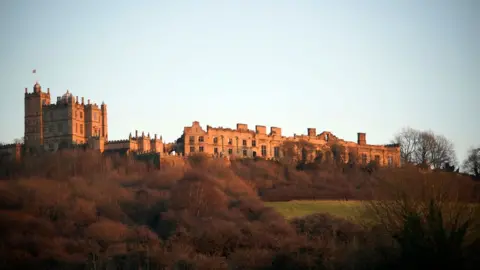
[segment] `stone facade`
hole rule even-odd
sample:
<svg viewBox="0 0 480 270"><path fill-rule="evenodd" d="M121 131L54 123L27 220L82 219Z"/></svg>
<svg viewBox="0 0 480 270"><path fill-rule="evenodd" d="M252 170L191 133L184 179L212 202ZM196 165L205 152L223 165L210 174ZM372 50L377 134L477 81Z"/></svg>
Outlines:
<svg viewBox="0 0 480 270"><path fill-rule="evenodd" d="M107 106L104 102L99 106L95 103L91 103L89 98L85 104L84 98L74 97L68 90L63 96L58 97L55 104L51 104L50 89L44 93L38 81L33 88L33 92L29 93L27 88L25 88L25 132L24 136L25 144L25 150L29 153L41 151L54 151L64 148L70 148L76 146L83 146L103 152L140 153L156 152L163 153L163 140L155 135L151 139L149 134L138 136L138 131L133 138L131 134L127 140L108 141L108 127Z"/></svg>
<svg viewBox="0 0 480 270"><path fill-rule="evenodd" d="M298 142L305 141L314 146L314 154L329 148L333 143L344 146L345 151L344 156L348 157L345 161L354 160L366 164L374 160L381 165L399 166L400 162L400 147L398 144L382 145L371 145L367 144L365 133L357 133L357 142L351 142L340 139L328 131L317 133L315 128L308 128L306 135L283 136L281 128L277 127L271 127L268 134L266 126L259 125L255 126L255 130L250 130L246 124L237 124L236 129L226 128L220 127L216 128L209 126L205 130L201 127L199 121L194 121L191 126L185 127L182 137L177 144L177 151L181 152L185 155L189 155L193 153L200 152L213 156L262 157L269 159L280 158L284 155L284 142Z"/></svg>
<svg viewBox="0 0 480 270"><path fill-rule="evenodd" d="M96 149L98 144L98 147L102 147L104 148L99 150L102 152L111 153L115 152L128 154L131 153L136 153L138 154L155 152L154 153L164 153L164 144L161 136L158 138L156 133L152 138L149 134L145 135L144 131L139 137L138 131L135 131L135 136L129 135L128 139L124 140L120 140L112 141L101 142L101 138L95 137L90 140L90 142L96 144L90 147Z"/></svg>
<svg viewBox="0 0 480 270"><path fill-rule="evenodd" d="M31 152L41 150L54 151L62 148L66 148L78 145L86 144L89 138L94 137L99 137L108 140L108 128L107 105L103 103L99 106L96 104L91 104L89 99L86 104L83 98L74 97L68 90L63 96L57 98L56 103L51 103L50 90L43 92L40 84L36 83L33 88L33 92L29 93L27 87L25 90L25 132L24 136L26 151Z"/></svg>
<svg viewBox="0 0 480 270"><path fill-rule="evenodd" d="M40 84L36 83L31 94L25 88L25 124L24 145L18 144L5 145L0 147L0 155L18 160L24 151L30 153L40 151L55 151L59 149L80 146L98 150L103 153L117 153L126 154L133 153L137 155L153 153L170 153L174 151L181 155L188 155L198 152L202 152L213 156L234 157L263 157L269 159L277 159L285 156L284 147L287 142L307 142L314 147L313 152L309 154L310 158L316 158L319 153L328 149L334 144L343 146L345 150L344 156L348 157L345 161L357 160L365 164L373 160L382 165L400 166L400 148L399 144L385 145L367 145L366 133L357 133L357 142L351 142L340 139L327 130L318 134L315 128L308 128L306 135L283 136L281 127L271 127L267 134L267 126L256 125L254 130L250 130L246 124L237 124L236 129L207 126L205 131L196 120L191 126L184 127L183 136L174 144L165 144L162 139L155 134L153 138L143 132L139 135L137 130L133 137L131 133L126 140L108 141L108 128L107 105L103 103L99 106L89 100L85 103L84 98L74 97L68 90L63 96L57 97L55 105L51 103L50 90L43 92Z"/></svg>

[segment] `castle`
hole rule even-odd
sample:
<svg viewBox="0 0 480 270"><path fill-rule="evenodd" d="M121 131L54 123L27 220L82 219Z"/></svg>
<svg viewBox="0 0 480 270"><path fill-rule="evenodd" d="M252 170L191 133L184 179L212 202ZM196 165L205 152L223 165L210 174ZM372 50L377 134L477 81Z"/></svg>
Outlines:
<svg viewBox="0 0 480 270"><path fill-rule="evenodd" d="M24 145L17 143L0 146L0 156L7 156L19 160L22 153L33 154L43 151L56 151L60 149L79 147L95 149L105 153L120 153L124 154L133 153L160 153L164 151L162 138L155 135L151 138L149 134L145 135L143 131L140 137L137 130L134 137L130 134L127 140L108 141L108 125L107 106L104 102L99 106L88 99L86 103L83 97L80 99L68 91L56 99L56 103L51 103L50 89L43 93L41 85L37 82L34 86L31 93L25 88L24 105L25 103Z"/></svg>
<svg viewBox="0 0 480 270"><path fill-rule="evenodd" d="M294 143L307 142L314 148L308 154L309 158L313 159L334 145L341 145L345 162L357 160L364 164L374 161L383 166L400 166L400 145L396 144L378 145L369 145L366 141L366 133L357 133L357 142L350 142L339 138L328 131L317 133L315 128L308 128L306 135L283 136L281 128L272 126L268 135L266 126L257 125L254 130L250 130L246 124L237 124L236 129L207 126L205 131L197 121L184 128L182 136L171 147L167 147L161 137L146 135L143 131L140 136L136 130L133 137L131 133L126 140L108 141L108 127L107 106L104 102L99 106L88 99L85 104L84 98L75 97L68 90L65 94L57 98L55 104L51 104L50 90L43 92L38 81L33 87L33 92L29 93L25 87L25 123L24 144L18 143L0 146L0 157L5 156L19 160L22 154L34 154L43 151L55 151L62 149L80 147L94 149L104 153L137 154L153 153L169 155L173 151L184 156L199 152L212 156L239 157L261 157L269 159L278 159L285 155L285 150L281 147L288 142Z"/></svg>
<svg viewBox="0 0 480 270"><path fill-rule="evenodd" d="M315 159L321 152L329 153L326 150L331 148L334 144L342 146L342 149L345 162L353 161L365 164L374 161L383 166L399 166L400 162L400 145L396 144L376 145L368 145L366 139L366 133L357 133L357 142L352 142L346 141L337 137L328 131L324 131L318 134L315 128L308 128L306 135L283 136L281 128L277 127L271 127L268 134L266 126L256 125L254 130L250 130L246 124L237 123L236 129L219 127L215 128L207 125L206 131L201 127L199 122L195 121L191 126L184 127L183 135L177 144L179 152L188 155L197 152L201 152L208 155L217 156L258 157L269 159L277 159L283 157L285 153L284 145L287 141L296 144L303 142L310 144L312 148L305 158L310 160Z"/></svg>

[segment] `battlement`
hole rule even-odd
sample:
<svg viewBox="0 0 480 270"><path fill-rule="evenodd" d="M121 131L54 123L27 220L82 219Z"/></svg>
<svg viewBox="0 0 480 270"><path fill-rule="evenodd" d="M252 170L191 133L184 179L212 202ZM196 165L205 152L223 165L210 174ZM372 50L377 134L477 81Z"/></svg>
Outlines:
<svg viewBox="0 0 480 270"><path fill-rule="evenodd" d="M40 97L38 96L46 97L46 96L50 97L50 93L48 89L48 92L34 92L28 93L30 92L25 92L25 96L26 98L31 97ZM26 87L25 89L27 89Z"/></svg>
<svg viewBox="0 0 480 270"><path fill-rule="evenodd" d="M393 143L391 144L387 144L383 145L384 147L391 148L399 148L400 146L400 144L398 143Z"/></svg>
<svg viewBox="0 0 480 270"><path fill-rule="evenodd" d="M157 142L162 142L163 139L162 136L158 137L157 134L154 134L153 139L148 132L146 136L143 130L140 136L138 134L138 130L135 130L135 136L132 136L132 133L129 134L129 140L133 140L133 141L145 139L150 141L153 142L159 141Z"/></svg>
<svg viewBox="0 0 480 270"><path fill-rule="evenodd" d="M0 149L5 149L17 147L21 147L24 145L21 143L9 143L11 144L6 144L0 145Z"/></svg>
<svg viewBox="0 0 480 270"><path fill-rule="evenodd" d="M68 107L68 104L66 103L51 103L49 104L43 104L42 107L46 109L50 109L61 108Z"/></svg>
<svg viewBox="0 0 480 270"><path fill-rule="evenodd" d="M254 133L254 131L250 130L247 129L249 128L241 128L239 129L237 125L237 129L220 127L214 127L207 125L207 132L212 131L236 132L245 133Z"/></svg>
<svg viewBox="0 0 480 270"><path fill-rule="evenodd" d="M33 92L31 93L28 92L28 88L26 86L25 89L25 96L37 96L42 94L49 95L50 93L50 88L47 88L47 92L42 92L42 90L41 86L37 81L33 87Z"/></svg>
<svg viewBox="0 0 480 270"><path fill-rule="evenodd" d="M112 140L106 141L106 144L111 144L122 143L126 143L130 142L130 139L124 139L122 140Z"/></svg>

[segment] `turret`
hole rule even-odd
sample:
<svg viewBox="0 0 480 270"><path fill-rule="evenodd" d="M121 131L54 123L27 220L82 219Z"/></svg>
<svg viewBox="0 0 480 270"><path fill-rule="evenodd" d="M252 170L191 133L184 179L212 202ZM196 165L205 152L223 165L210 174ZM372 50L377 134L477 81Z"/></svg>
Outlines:
<svg viewBox="0 0 480 270"><path fill-rule="evenodd" d="M37 81L33 87L33 93L28 93L28 89L25 89L25 97L24 101L25 115L25 119L24 123L25 131L24 136L27 149L38 147L43 144L43 105L50 105L50 93L42 93L40 84Z"/></svg>
<svg viewBox="0 0 480 270"><path fill-rule="evenodd" d="M101 109L101 121L102 129L101 127L102 132L102 136L106 138L108 141L108 119L107 110L107 106L102 100Z"/></svg>

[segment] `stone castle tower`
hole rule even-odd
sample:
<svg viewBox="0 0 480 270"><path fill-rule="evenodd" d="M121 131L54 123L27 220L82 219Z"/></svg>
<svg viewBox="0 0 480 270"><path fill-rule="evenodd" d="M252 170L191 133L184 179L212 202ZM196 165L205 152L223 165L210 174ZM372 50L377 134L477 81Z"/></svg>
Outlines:
<svg viewBox="0 0 480 270"><path fill-rule="evenodd" d="M90 138L100 138L104 140L108 140L108 128L107 105L103 103L99 106L90 103L90 99L85 105L83 98L74 97L68 90L63 96L57 97L56 104L51 104L50 91L44 92L38 82L33 86L33 92L29 93L27 88L25 88L25 149L29 152L33 152L41 150L53 151L63 148L67 148L76 145L82 145L87 143Z"/></svg>

